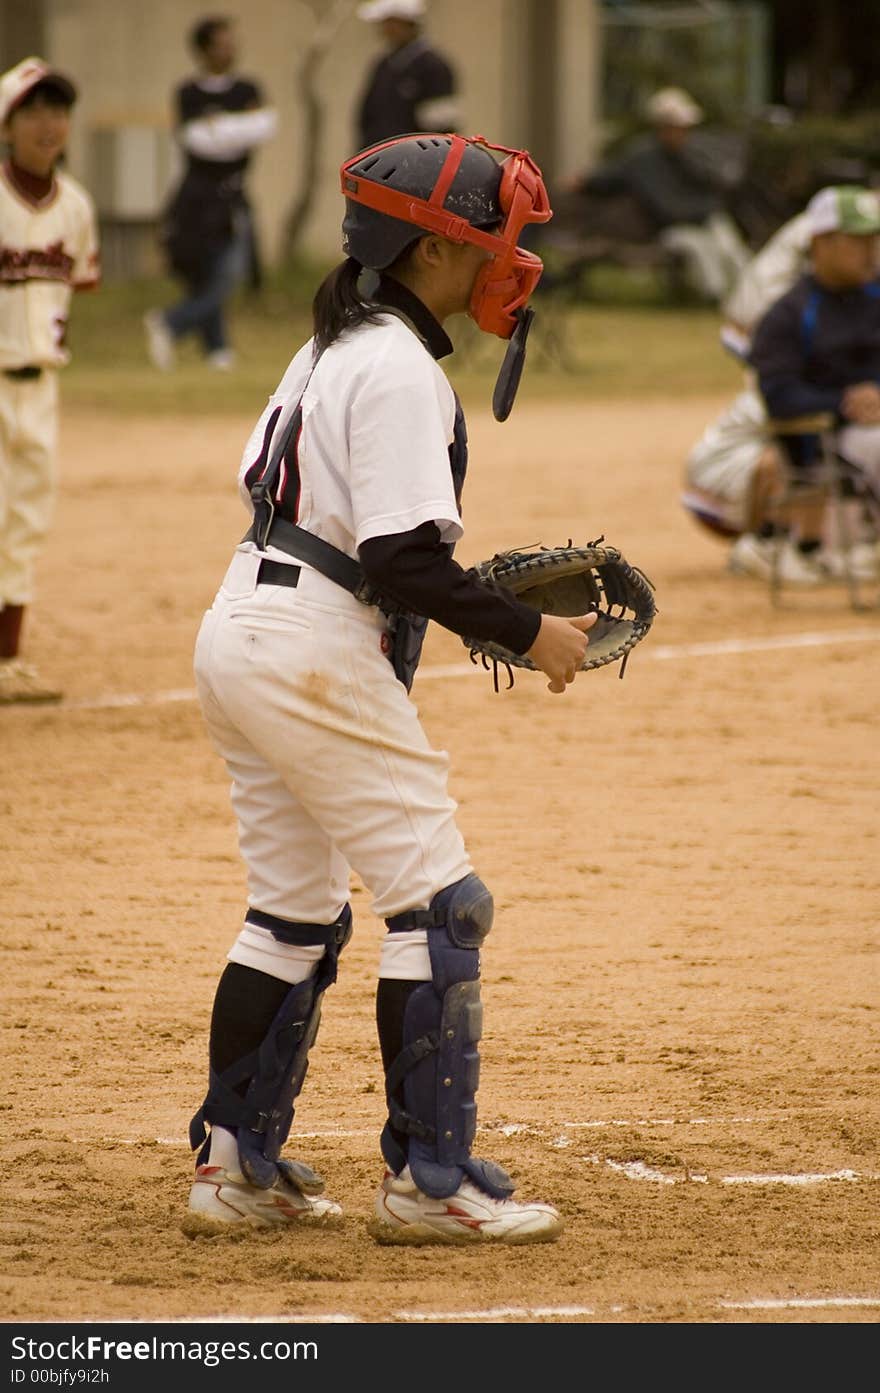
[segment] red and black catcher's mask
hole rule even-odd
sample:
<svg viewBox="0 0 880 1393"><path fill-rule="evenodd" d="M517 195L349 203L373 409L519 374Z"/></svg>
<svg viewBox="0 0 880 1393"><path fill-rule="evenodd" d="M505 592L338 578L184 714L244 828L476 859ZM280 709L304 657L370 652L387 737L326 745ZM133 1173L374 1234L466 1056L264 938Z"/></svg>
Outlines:
<svg viewBox="0 0 880 1393"><path fill-rule="evenodd" d="M469 313L482 330L509 340L518 322L517 312L525 306L544 270L540 257L516 245L525 224L546 221L553 215L540 170L527 152L493 144L480 136L466 138L452 134L405 135L370 147L343 163L340 183L347 202L342 234L344 251L362 265L377 271L387 268L418 236L433 232L455 242L481 246L492 254L476 278ZM505 155L500 162L490 151Z"/></svg>

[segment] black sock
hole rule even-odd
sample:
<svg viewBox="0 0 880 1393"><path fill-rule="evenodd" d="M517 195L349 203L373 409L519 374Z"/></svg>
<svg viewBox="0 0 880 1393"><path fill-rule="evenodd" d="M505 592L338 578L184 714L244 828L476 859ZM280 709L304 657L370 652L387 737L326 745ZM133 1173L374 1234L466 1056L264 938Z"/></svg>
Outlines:
<svg viewBox="0 0 880 1393"><path fill-rule="evenodd" d="M798 541L798 550L804 555L812 555L820 549L822 540L813 538L803 538Z"/></svg>
<svg viewBox="0 0 880 1393"><path fill-rule="evenodd" d="M291 984L257 970L234 963L228 963L220 979L213 1004L210 1034L210 1063L215 1072L220 1073L258 1048L264 1039L274 1018L291 989ZM246 1080L235 1089L242 1097L250 1081Z"/></svg>
<svg viewBox="0 0 880 1393"><path fill-rule="evenodd" d="M387 1076L389 1069L403 1048L403 1026L405 1011L409 998L415 989L426 984L420 981L409 981L380 978L377 985L376 1000L376 1022L384 1072ZM408 1137L393 1127L389 1124L389 1128L395 1141L405 1156L408 1152ZM402 1082L392 1094L399 1107L404 1107L403 1086Z"/></svg>
<svg viewBox="0 0 880 1393"><path fill-rule="evenodd" d="M0 660L12 659L18 656L25 606L0 601Z"/></svg>

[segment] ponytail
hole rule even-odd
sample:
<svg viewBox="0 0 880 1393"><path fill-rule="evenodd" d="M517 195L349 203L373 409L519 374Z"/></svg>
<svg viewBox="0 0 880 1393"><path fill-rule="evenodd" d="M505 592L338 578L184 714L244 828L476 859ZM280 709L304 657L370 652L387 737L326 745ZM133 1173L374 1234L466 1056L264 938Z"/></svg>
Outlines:
<svg viewBox="0 0 880 1393"><path fill-rule="evenodd" d="M364 297L358 287L358 280L363 269L358 261L349 257L330 272L318 288L312 303L313 328L316 353L327 348L347 329L366 323L375 323L380 311L376 305Z"/></svg>

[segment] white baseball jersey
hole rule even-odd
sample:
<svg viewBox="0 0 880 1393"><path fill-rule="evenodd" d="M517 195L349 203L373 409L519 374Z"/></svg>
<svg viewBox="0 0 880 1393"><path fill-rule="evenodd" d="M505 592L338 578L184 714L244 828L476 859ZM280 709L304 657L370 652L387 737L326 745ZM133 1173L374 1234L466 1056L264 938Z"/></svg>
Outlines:
<svg viewBox="0 0 880 1393"><path fill-rule="evenodd" d="M255 427L245 449L239 476L242 497L251 508L245 476L260 454L266 427L274 411L282 409L273 434L277 441L302 394L302 428L297 452L298 480L280 478L287 499L296 490L296 522L354 558L360 545L370 538L407 532L430 520L437 523L443 542L452 543L463 535L447 451L454 431L455 397L447 377L415 333L396 315L383 313L378 322L342 335L322 356L309 380L313 348L310 340L295 356Z"/></svg>
<svg viewBox="0 0 880 1393"><path fill-rule="evenodd" d="M88 193L69 175L56 172L51 189L43 199L32 198L13 181L8 165L0 171L0 370L25 366L58 367L68 363L70 355L65 345L65 333L72 290L96 285L100 278L98 233L94 206Z"/></svg>
<svg viewBox="0 0 880 1393"><path fill-rule="evenodd" d="M809 219L805 213L801 213L780 227L746 266L722 306L723 316L750 333L766 310L789 289L808 266L811 231Z"/></svg>

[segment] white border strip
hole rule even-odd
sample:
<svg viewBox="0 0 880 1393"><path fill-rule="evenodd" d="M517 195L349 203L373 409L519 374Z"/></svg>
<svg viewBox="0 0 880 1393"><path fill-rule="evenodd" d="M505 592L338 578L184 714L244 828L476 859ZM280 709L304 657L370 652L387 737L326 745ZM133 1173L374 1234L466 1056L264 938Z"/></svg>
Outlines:
<svg viewBox="0 0 880 1393"><path fill-rule="evenodd" d="M595 1307L574 1305L531 1307L506 1306L452 1311L422 1311L401 1309L392 1311L386 1319L408 1323L483 1322L566 1320L579 1316L594 1317L600 1314ZM740 1301L726 1300L714 1303L715 1310L736 1311L757 1311L867 1309L880 1308L880 1296L831 1296L830 1297L756 1298ZM221 1325L232 1324L250 1325L345 1324L366 1323L366 1318L342 1312L326 1312L310 1314L263 1316L221 1315L205 1317L171 1317L159 1323L176 1325L201 1324ZM613 1303L608 1309L612 1313L620 1313L632 1307ZM156 1322L138 1320L119 1322L111 1320L104 1323L149 1324Z"/></svg>

